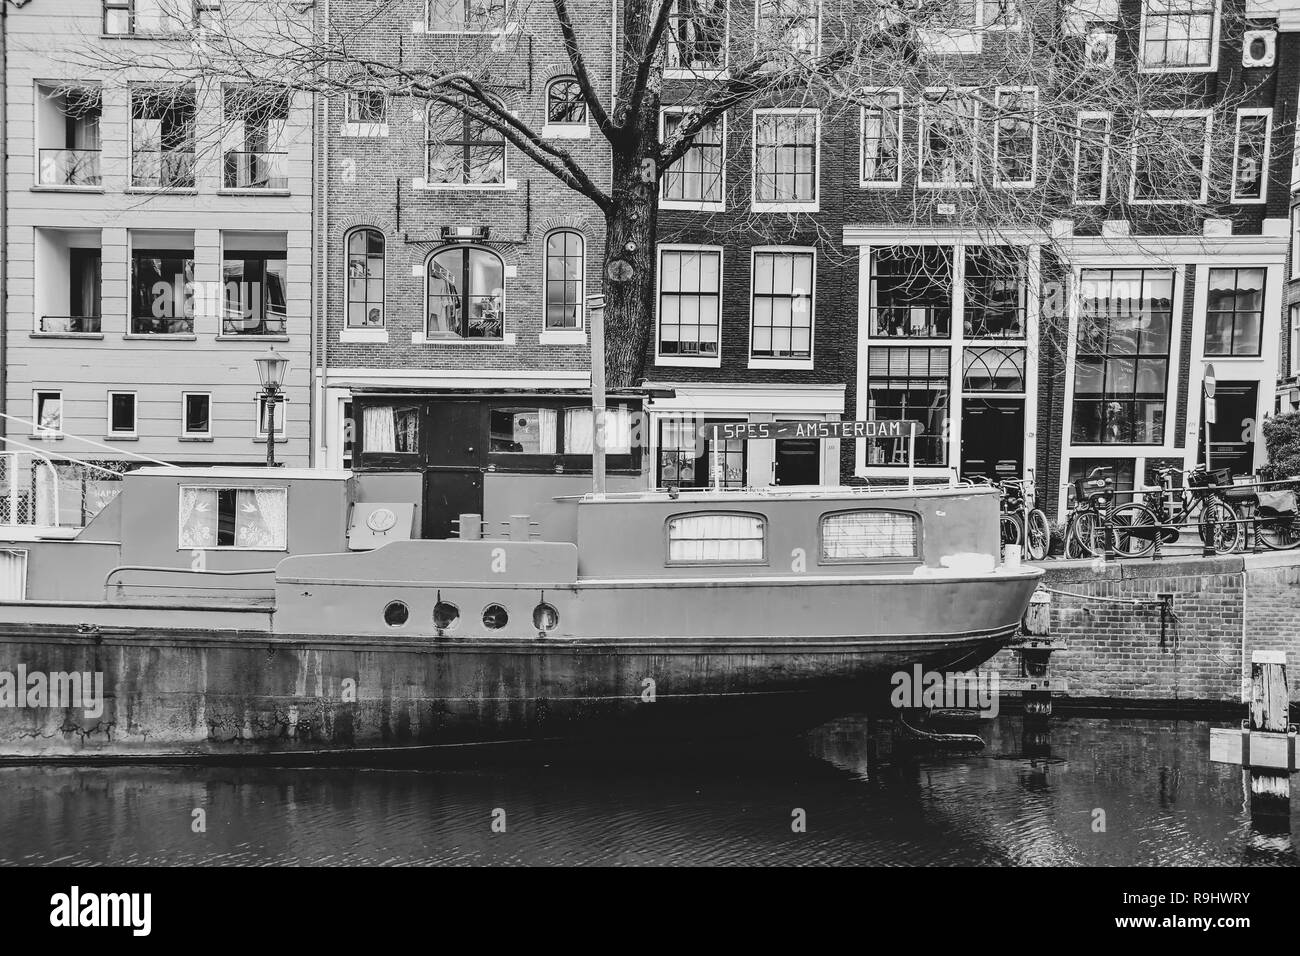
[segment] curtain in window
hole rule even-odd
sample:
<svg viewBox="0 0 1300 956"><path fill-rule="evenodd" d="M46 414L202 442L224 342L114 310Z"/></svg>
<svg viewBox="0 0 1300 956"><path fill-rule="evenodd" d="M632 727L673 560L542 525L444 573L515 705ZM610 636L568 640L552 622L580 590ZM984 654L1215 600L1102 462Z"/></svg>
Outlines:
<svg viewBox="0 0 1300 956"><path fill-rule="evenodd" d="M179 542L180 548L214 548L217 543L218 509L218 493L216 489L200 488L182 488L179 519L180 531Z"/></svg>
<svg viewBox="0 0 1300 956"><path fill-rule="evenodd" d="M363 409L363 431L365 438L365 450L372 452L394 452L396 448L396 424L393 406L370 406Z"/></svg>
<svg viewBox="0 0 1300 956"><path fill-rule="evenodd" d="M584 407L574 407L565 409L565 454L591 454L594 449L594 421L592 409ZM606 409L605 422L606 453L617 454L630 454L631 448L632 414L628 406L614 406Z"/></svg>
<svg viewBox="0 0 1300 956"><path fill-rule="evenodd" d="M724 514L701 514L674 518L669 523L669 560L676 562L716 562L761 561L764 556L764 520L759 516Z"/></svg>
<svg viewBox="0 0 1300 956"><path fill-rule="evenodd" d="M556 409L550 408L539 408L538 413L538 450L540 454L555 454L557 450L557 435L558 413Z"/></svg>
<svg viewBox="0 0 1300 956"><path fill-rule="evenodd" d="M280 488L264 489L239 489L236 495L236 521L235 546L243 548L263 548L281 550L286 549L287 529L287 490Z"/></svg>
<svg viewBox="0 0 1300 956"><path fill-rule="evenodd" d="M917 553L917 520L914 515L883 511L858 511L849 513L829 515L822 519L822 558L829 560L858 560L903 557L915 557Z"/></svg>

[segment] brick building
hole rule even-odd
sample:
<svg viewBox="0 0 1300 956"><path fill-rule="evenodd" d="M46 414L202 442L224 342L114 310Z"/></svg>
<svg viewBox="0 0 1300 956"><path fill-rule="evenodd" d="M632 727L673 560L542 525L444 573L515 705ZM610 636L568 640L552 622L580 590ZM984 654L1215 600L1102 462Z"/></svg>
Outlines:
<svg viewBox="0 0 1300 956"><path fill-rule="evenodd" d="M190 80L158 63L182 52L223 14L219 0L174 5L144 0L32 0L8 11L7 126L5 344L4 434L58 458L121 460L147 457L185 463L255 463L265 460L268 422L253 359L272 347L290 360L284 403L277 406L275 429L280 461L305 465L310 459L312 161L310 101L236 83Z"/></svg>

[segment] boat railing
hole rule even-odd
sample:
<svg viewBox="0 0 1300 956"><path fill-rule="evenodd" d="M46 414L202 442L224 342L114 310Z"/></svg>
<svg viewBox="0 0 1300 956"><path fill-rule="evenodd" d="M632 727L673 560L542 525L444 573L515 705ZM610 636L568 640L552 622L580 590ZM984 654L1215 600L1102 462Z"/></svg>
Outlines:
<svg viewBox="0 0 1300 956"><path fill-rule="evenodd" d="M605 493L599 496L592 493L554 497L555 501L597 501L671 500L688 495L693 499L714 498L720 500L745 495L777 499L788 498L842 498L846 496L890 496L909 493L908 485L901 484L891 485L803 486L795 487L769 486L753 486L722 488L705 487L695 488L658 488L646 491ZM919 480L911 491L973 487L970 482L956 482L945 478L927 482Z"/></svg>
<svg viewBox="0 0 1300 956"><path fill-rule="evenodd" d="M113 581L116 576L128 572L144 572L163 575L196 575L223 578L258 575L275 575L276 568L229 569L225 570L185 567L142 565L119 565L107 572L103 584L106 601L110 596L110 588L117 587L117 596L124 596L123 589L129 587L145 587L156 589L195 592L194 584L164 584L156 581L140 582ZM268 595L273 589L273 580L269 586L243 588L221 585L222 593L255 592Z"/></svg>

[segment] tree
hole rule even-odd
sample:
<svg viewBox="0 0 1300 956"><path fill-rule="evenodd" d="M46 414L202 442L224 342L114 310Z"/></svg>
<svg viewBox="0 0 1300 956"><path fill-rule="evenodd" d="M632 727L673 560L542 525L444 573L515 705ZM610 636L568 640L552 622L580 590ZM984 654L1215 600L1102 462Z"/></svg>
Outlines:
<svg viewBox="0 0 1300 956"><path fill-rule="evenodd" d="M872 162L897 163L908 133L919 136L919 165L933 188L902 187L879 207L895 223L943 223L995 248L1007 230L1039 229L1050 248L1053 221L1072 218L1078 230L1098 230L1104 219L1128 218L1150 233L1193 232L1235 181L1231 136L1215 136L1207 149L1204 120L1162 114L1190 103L1209 108L1214 129L1232 129L1236 104L1251 92L1249 85L1227 92L1205 86L1202 74L1142 72L1135 58L1186 58L1198 52L1197 24L1184 18L1169 28L1185 38L1139 51L1137 10L1103 12L1104 0L1037 0L1018 12L1012 0L616 0L619 54L605 74L610 11L585 0L415 0L337 0L332 4L285 0L226 0L218 11L207 9L188 49L146 53L88 44L73 55L82 66L101 72L154 70L174 78L232 79L333 98L368 93L440 106L497 133L524 157L599 208L607 227L603 267L610 386L630 386L640 377L653 323L659 195L666 173L685 158L717 120L762 106L817 105L823 129L857 129L862 110L872 112ZM578 94L604 140L609 162L587 160L522 117L510 77L531 54L533 40L556 42L571 66ZM717 217L718 228L767 235L782 229L821 228L817 215L793 213ZM1133 183L1089 205L1076 204L1075 168L1081 155L1088 170L1108 168L1111 183ZM393 42L392 24L415 21L454 31L428 45ZM733 186L748 193L749 152L732 151ZM683 116L665 136L659 113L666 100L686 106ZM157 0L175 5L176 24L191 24L191 0ZM1145 204L1146 192L1197 200L1207 201ZM1219 28L1222 37L1241 16L1228 12ZM1098 189L1095 173L1080 180L1078 190ZM902 93L892 102L873 92L883 86Z"/></svg>

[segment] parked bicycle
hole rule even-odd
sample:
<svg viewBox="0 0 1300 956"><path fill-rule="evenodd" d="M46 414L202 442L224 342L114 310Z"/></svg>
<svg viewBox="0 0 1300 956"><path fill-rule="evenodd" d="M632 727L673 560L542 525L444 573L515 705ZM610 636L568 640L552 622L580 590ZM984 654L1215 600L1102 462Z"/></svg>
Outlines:
<svg viewBox="0 0 1300 956"><path fill-rule="evenodd" d="M1164 530L1163 543L1173 543L1179 538L1179 527L1195 523L1202 543L1209 544L1216 554L1226 554L1237 550L1244 544L1246 536L1242 514L1227 497L1225 489L1232 486L1232 475L1230 469L1220 469L1210 472L1203 463L1188 470L1166 467L1155 470L1160 488L1146 492L1144 502L1153 511ZM1187 476L1183 487L1174 487L1174 476Z"/></svg>
<svg viewBox="0 0 1300 956"><path fill-rule="evenodd" d="M1027 479L1006 478L1000 481L1003 512L1001 517L1002 541L1004 547L1009 544L1023 545L1025 555L1031 560L1040 561L1046 558L1050 550L1051 530L1046 513L1037 507L1036 496L1036 485L1031 471Z"/></svg>
<svg viewBox="0 0 1300 956"><path fill-rule="evenodd" d="M1297 510L1297 496L1295 491L1287 489L1272 490L1260 489L1257 495L1257 528L1259 541L1272 550L1288 550L1300 546L1300 514Z"/></svg>
<svg viewBox="0 0 1300 956"><path fill-rule="evenodd" d="M1065 557L1078 558L1099 557L1111 552L1120 557L1144 557L1154 551L1157 536L1160 532L1160 522L1155 512L1145 504L1134 502L1112 505L1115 491L1110 467L1100 466L1091 471L1088 476L1074 480L1075 502L1068 518L1065 540Z"/></svg>

